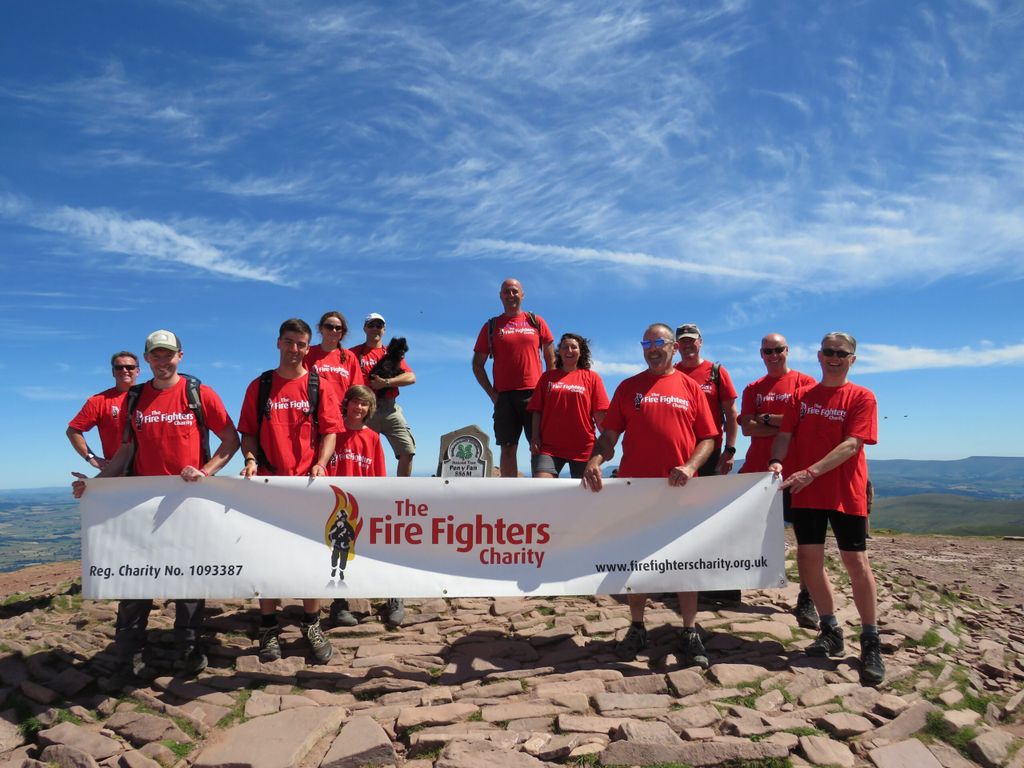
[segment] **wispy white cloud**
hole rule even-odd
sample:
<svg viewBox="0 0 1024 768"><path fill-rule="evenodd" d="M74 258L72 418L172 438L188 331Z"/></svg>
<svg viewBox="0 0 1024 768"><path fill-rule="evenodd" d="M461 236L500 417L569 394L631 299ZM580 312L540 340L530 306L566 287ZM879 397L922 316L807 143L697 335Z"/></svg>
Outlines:
<svg viewBox="0 0 1024 768"><path fill-rule="evenodd" d="M24 398L33 401L74 401L83 400L88 396L81 392L62 389L55 387L49 387L29 385L25 386L16 387L15 392Z"/></svg>
<svg viewBox="0 0 1024 768"><path fill-rule="evenodd" d="M919 347L903 347L885 344L866 343L858 345L858 357L857 368L860 373L882 373L924 369L959 368L982 368L986 367L1024 364L1024 343L1000 347L988 345L977 347L964 347L957 349L939 349Z"/></svg>

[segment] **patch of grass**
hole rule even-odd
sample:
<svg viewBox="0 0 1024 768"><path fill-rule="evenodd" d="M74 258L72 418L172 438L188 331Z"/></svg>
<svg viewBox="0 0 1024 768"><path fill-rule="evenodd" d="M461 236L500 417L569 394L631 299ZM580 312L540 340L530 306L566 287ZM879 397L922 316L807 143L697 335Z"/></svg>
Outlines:
<svg viewBox="0 0 1024 768"><path fill-rule="evenodd" d="M191 742L179 742L169 739L165 739L160 742L165 746L179 758L186 758L193 750L196 746L196 744Z"/></svg>
<svg viewBox="0 0 1024 768"><path fill-rule="evenodd" d="M416 752L415 757L417 759L430 760L432 761L437 759L443 749L443 745L439 745L428 748Z"/></svg>
<svg viewBox="0 0 1024 768"><path fill-rule="evenodd" d="M0 602L0 606L7 606L31 599L31 595L19 592L8 596L1 601Z"/></svg>
<svg viewBox="0 0 1024 768"><path fill-rule="evenodd" d="M440 678L443 673L443 668L437 667L430 667L427 671L431 678L436 679Z"/></svg>
<svg viewBox="0 0 1024 768"><path fill-rule="evenodd" d="M599 765L599 753L595 753L574 758L566 764L575 768L597 768Z"/></svg>
<svg viewBox="0 0 1024 768"><path fill-rule="evenodd" d="M510 720L501 720L499 721L495 721L495 725L500 729L507 730Z"/></svg>
<svg viewBox="0 0 1024 768"><path fill-rule="evenodd" d="M473 722L483 722L482 710L477 710L468 717L466 721Z"/></svg>
<svg viewBox="0 0 1024 768"><path fill-rule="evenodd" d="M909 648L919 647L932 648L942 645L943 641L935 630L929 629L922 637L920 641L915 640L912 638L906 637L903 644L904 647Z"/></svg>
<svg viewBox="0 0 1024 768"><path fill-rule="evenodd" d="M184 717L178 716L171 716L171 720L186 734L193 740L197 740L201 738L201 736L198 730L193 723Z"/></svg>
<svg viewBox="0 0 1024 768"><path fill-rule="evenodd" d="M251 695L251 690L247 689L242 689L229 713L225 715L216 723L216 727L221 728L227 728L238 723L244 722L246 718L244 714L245 706Z"/></svg>
<svg viewBox="0 0 1024 768"><path fill-rule="evenodd" d="M546 616L550 616L556 613L555 609L549 606L545 606L541 605L543 606L538 606L534 609L538 614Z"/></svg>
<svg viewBox="0 0 1024 768"><path fill-rule="evenodd" d="M787 729L783 732L786 732L798 736L818 736L825 735L824 732L817 728L806 726L800 726Z"/></svg>
<svg viewBox="0 0 1024 768"><path fill-rule="evenodd" d="M589 613L584 616L585 620L590 621L596 621L600 619L600 613Z"/></svg>
<svg viewBox="0 0 1024 768"><path fill-rule="evenodd" d="M945 722L941 711L934 711L928 714L924 732L933 737L942 740L959 751L964 757L969 757L967 749L969 743L977 737L978 733L976 729L970 726L959 729L954 729Z"/></svg>
<svg viewBox="0 0 1024 768"><path fill-rule="evenodd" d="M383 692L381 691L364 691L355 694L355 698L359 701L371 701L375 700L381 696Z"/></svg>
<svg viewBox="0 0 1024 768"><path fill-rule="evenodd" d="M986 694L976 695L968 690L963 690L964 697L961 703L963 706L985 716L989 704L994 701L994 697Z"/></svg>

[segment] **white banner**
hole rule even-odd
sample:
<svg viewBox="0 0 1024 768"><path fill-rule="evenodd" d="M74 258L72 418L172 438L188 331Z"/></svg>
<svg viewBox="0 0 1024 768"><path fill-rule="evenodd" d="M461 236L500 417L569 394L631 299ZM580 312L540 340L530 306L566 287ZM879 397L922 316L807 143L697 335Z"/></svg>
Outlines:
<svg viewBox="0 0 1024 768"><path fill-rule="evenodd" d="M83 593L86 598L161 598L436 597L612 594L785 586L782 500L770 473L693 479L684 487L670 487L664 479L606 480L604 490L595 494L573 480L438 478L211 478L188 484L177 477L92 478L81 501Z"/></svg>

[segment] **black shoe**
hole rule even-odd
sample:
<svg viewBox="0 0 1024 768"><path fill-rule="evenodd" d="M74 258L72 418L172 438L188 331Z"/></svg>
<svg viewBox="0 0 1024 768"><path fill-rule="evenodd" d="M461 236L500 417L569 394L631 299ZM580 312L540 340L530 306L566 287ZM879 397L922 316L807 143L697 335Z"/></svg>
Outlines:
<svg viewBox="0 0 1024 768"><path fill-rule="evenodd" d="M797 603L794 610L794 614L800 627L813 630L817 629L819 625L819 615L809 594L806 588L801 588L798 597Z"/></svg>
<svg viewBox="0 0 1024 768"><path fill-rule="evenodd" d="M617 643L614 648L614 653L621 659L625 661L630 661L634 660L639 652L647 646L647 631L645 627L631 624L622 640Z"/></svg>
<svg viewBox="0 0 1024 768"><path fill-rule="evenodd" d="M258 631L259 653L259 661L262 663L267 663L278 660L282 658L282 654L279 637L280 631L279 626L275 625L274 626L266 627L261 626Z"/></svg>
<svg viewBox="0 0 1024 768"><path fill-rule="evenodd" d="M684 666L691 666L696 665L706 670L709 666L709 660L707 653L697 632L684 630L680 636L678 649Z"/></svg>
<svg viewBox="0 0 1024 768"><path fill-rule="evenodd" d="M818 636L804 651L809 656L818 657L837 656L843 654L844 650L843 630L838 626L829 625L821 622Z"/></svg>
<svg viewBox="0 0 1024 768"><path fill-rule="evenodd" d="M208 661L207 657L202 649L198 644L192 643L187 643L179 649L178 655L173 664L173 669L176 675L187 677L192 677L196 675L207 667Z"/></svg>
<svg viewBox="0 0 1024 768"><path fill-rule="evenodd" d="M885 666L881 656L879 635L862 635L860 639L861 646L860 663L860 681L863 686L876 686L884 680L885 674Z"/></svg>
<svg viewBox="0 0 1024 768"><path fill-rule="evenodd" d="M347 599L339 598L332 601L329 611L329 617L332 624L336 626L354 626L358 625L359 621L349 609L349 605Z"/></svg>

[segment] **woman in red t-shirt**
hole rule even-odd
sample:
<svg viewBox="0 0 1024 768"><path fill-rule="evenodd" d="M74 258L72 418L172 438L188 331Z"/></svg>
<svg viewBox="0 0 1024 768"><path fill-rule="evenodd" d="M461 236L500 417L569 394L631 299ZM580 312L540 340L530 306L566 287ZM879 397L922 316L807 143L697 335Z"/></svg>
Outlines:
<svg viewBox="0 0 1024 768"><path fill-rule="evenodd" d="M571 478L581 479L594 444L596 427L600 425L609 406L609 401L601 377L590 369L591 359L588 341L580 335L567 333L561 337L556 355L556 367L542 375L535 389L528 406L533 418L531 446L533 476L537 478L557 478L563 467L568 463Z"/></svg>

